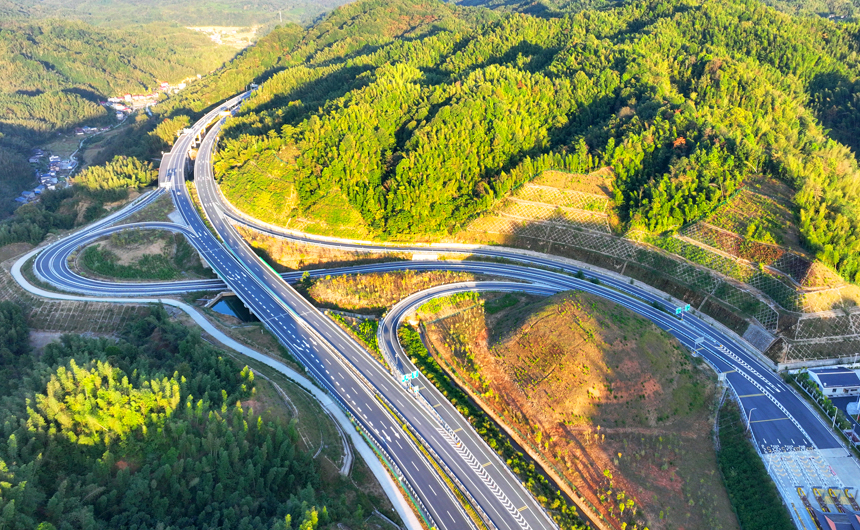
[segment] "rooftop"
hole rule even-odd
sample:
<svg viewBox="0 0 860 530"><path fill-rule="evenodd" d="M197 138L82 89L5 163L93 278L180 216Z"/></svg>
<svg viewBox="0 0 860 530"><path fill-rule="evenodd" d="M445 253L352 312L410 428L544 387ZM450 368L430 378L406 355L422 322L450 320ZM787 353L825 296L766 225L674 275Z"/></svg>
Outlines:
<svg viewBox="0 0 860 530"><path fill-rule="evenodd" d="M809 371L816 375L822 386L826 388L843 387L860 387L860 379L856 371L843 368L823 368L821 369L814 369Z"/></svg>
<svg viewBox="0 0 860 530"><path fill-rule="evenodd" d="M814 509L814 511L820 527L827 530L860 530L860 514L854 513L824 513Z"/></svg>

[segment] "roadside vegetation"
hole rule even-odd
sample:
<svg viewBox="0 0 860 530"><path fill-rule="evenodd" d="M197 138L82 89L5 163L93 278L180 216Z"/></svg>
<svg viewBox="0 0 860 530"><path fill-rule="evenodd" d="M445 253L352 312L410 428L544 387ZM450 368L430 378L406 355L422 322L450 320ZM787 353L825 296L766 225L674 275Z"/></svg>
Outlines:
<svg viewBox="0 0 860 530"><path fill-rule="evenodd" d="M678 342L646 320L617 305L583 292L568 292L545 299L516 293L480 295L465 293L431 301L419 309L420 328L432 354L422 353L421 336L409 327L400 330L402 340L411 344L410 355L458 408L464 406L465 394L502 425L533 458L540 459L565 493L579 497L614 528L739 528L721 481L711 435L715 386L713 374L679 348ZM460 394L451 393L454 386L462 389ZM465 416L475 413L467 408Z"/></svg>
<svg viewBox="0 0 860 530"><path fill-rule="evenodd" d="M172 198L169 194L166 193L154 201L144 208L134 213L117 223L121 225L150 221L157 222L171 222L169 214L175 211L175 207Z"/></svg>
<svg viewBox="0 0 860 530"><path fill-rule="evenodd" d="M129 280L171 280L181 278L215 278L215 274L208 267L204 267L198 253L182 234L174 234L169 232L156 230L131 229L113 233L105 241L92 244L81 251L78 262L83 270L101 277Z"/></svg>
<svg viewBox="0 0 860 530"><path fill-rule="evenodd" d="M371 318L363 319L348 316L344 316L337 313L327 312L328 316L353 336L382 364L388 368L387 363L384 358L379 347L377 336L379 321Z"/></svg>
<svg viewBox="0 0 860 530"><path fill-rule="evenodd" d="M736 404L728 399L719 412L719 438L720 442L719 465L729 495L743 530L765 530L794 528L793 523L772 480L768 474L764 464L748 438L745 425Z"/></svg>
<svg viewBox="0 0 860 530"><path fill-rule="evenodd" d="M409 259L409 255L404 254L349 251L329 248L318 245L297 242L267 235L252 229L239 225L237 230L259 256L263 259L278 272L318 268L331 268L335 267L395 261Z"/></svg>
<svg viewBox="0 0 860 530"><path fill-rule="evenodd" d="M311 302L322 307L379 315L391 306L412 294L435 286L458 282L475 280L476 276L470 273L446 271L431 271L419 272L407 270L394 272L328 276L309 281L305 289Z"/></svg>

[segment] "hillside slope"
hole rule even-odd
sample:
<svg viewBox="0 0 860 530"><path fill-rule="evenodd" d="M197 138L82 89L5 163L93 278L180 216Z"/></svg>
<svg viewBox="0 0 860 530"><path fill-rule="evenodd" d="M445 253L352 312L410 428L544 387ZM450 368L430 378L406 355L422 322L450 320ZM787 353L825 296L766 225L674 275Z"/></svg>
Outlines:
<svg viewBox="0 0 860 530"><path fill-rule="evenodd" d="M676 341L648 321L615 304L583 292L571 292L544 299L518 294L459 295L429 302L417 311L433 358L490 413L517 435L518 442L543 458L605 516L614 528L679 528L739 528L717 470L716 456L711 439L711 410L715 387L712 374L678 345Z"/></svg>
<svg viewBox="0 0 860 530"><path fill-rule="evenodd" d="M36 20L24 18L4 18L0 23L0 121L0 160L4 169L0 183L1 212L6 213L8 201L24 187L33 185L33 169L27 164L30 149L61 131L80 125L103 125L117 123L112 114L97 102L126 93L151 93L161 81L176 83L186 78L207 73L229 59L236 52L228 47L214 46L207 37L175 26L150 26L120 31L107 28L95 28L84 23L61 20Z"/></svg>
<svg viewBox="0 0 860 530"><path fill-rule="evenodd" d="M858 27L814 18L793 18L750 0L649 0L550 18L494 12L492 18L433 2L402 0L384 6L369 0L337 10L284 51L283 70L268 80L227 128L215 168L227 197L247 212L265 220L327 234L357 233L382 238L438 238L454 231L535 175L533 159L547 154L552 167L580 173L608 167L614 175L613 204L623 228L657 233L671 232L708 215L755 178L775 179L788 185L792 220L797 226L799 247L852 282L860 272L858 256L860 178L853 150L857 148ZM340 22L345 13L374 13L374 24L345 28Z"/></svg>

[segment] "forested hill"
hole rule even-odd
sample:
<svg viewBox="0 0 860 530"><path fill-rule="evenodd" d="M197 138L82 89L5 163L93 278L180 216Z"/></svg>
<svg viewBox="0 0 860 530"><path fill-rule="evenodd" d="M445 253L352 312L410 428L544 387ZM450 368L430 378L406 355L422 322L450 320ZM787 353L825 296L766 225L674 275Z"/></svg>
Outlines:
<svg viewBox="0 0 860 530"><path fill-rule="evenodd" d="M120 27L158 22L176 23L186 26L219 26L242 27L260 26L266 30L281 22L309 22L323 13L343 4L344 0L257 0L250 2L243 0L220 0L216 2L209 0L111 0L107 2L102 0L0 0L0 14L4 11L23 13L30 17L45 18L71 18L102 26Z"/></svg>
<svg viewBox="0 0 860 530"><path fill-rule="evenodd" d="M860 10L860 1L856 0L761 0L767 5L790 14L801 15L814 15L828 18L832 16L837 17L854 17ZM504 0L489 0L500 5L514 5L520 10L543 10L539 6L549 10L556 11L576 12L587 9L599 9L609 7L616 7L626 0L542 0L538 2L524 3L520 5ZM462 3L476 3L480 5L480 0L468 0Z"/></svg>
<svg viewBox="0 0 860 530"><path fill-rule="evenodd" d="M355 529L378 528L366 523L367 515L380 505L378 498L362 490L353 480L366 483L358 473L346 478L333 474L302 445L296 421L288 422L276 412L261 411L253 373L201 339L199 334L172 319L160 306L122 331L122 339L89 339L69 334L47 346L39 357L30 351L26 318L17 304L0 301L0 422L4 433L0 441L0 526L9 529L111 529L124 528L317 530L346 524Z"/></svg>
<svg viewBox="0 0 860 530"><path fill-rule="evenodd" d="M778 178L793 188L795 212L804 248L854 281L859 270L860 188L856 151L860 144L857 24L838 24L819 17L793 18L753 0L641 0L554 17L459 8L431 1L397 0L390 2L362 1L336 11L283 51L276 75L266 82L227 127L215 168L226 194L238 206L270 222L299 224L311 218L330 233L370 237L408 238L452 232L534 174L535 168L550 166L582 173L604 167L613 170L616 208L625 227L669 232L708 213L755 175ZM375 22L343 25L342 19Z"/></svg>
<svg viewBox="0 0 860 530"><path fill-rule="evenodd" d="M379 0L369 0L337 9L315 25L305 28L295 24L279 26L220 70L202 80L160 106L157 111L163 115L187 112L198 113L247 88L250 83L267 80L282 70L307 63L320 64L329 60L341 64L351 56L360 56L375 48L391 45L399 41L418 41L431 33L472 31L481 24L498 19L501 14L485 9L462 9L450 4L435 2L428 3ZM352 73L346 71L346 77L355 77ZM320 96L325 97L331 94L321 92ZM270 107L278 102L269 102Z"/></svg>
<svg viewBox="0 0 860 530"><path fill-rule="evenodd" d="M39 20L0 17L0 152L0 200L8 200L33 181L33 171L26 161L30 149L53 133L83 124L92 125L116 122L112 114L98 104L99 100L126 93L148 93L157 88L160 81L178 82L185 78L209 72L233 56L236 50L225 47L217 47L205 36L177 26L155 26L119 31L106 28L95 28L80 22L60 20Z"/></svg>
<svg viewBox="0 0 860 530"><path fill-rule="evenodd" d="M68 126L104 112L97 104L98 99L126 93L147 93L158 87L158 81L176 81L212 70L230 56L222 50L213 50L208 39L201 35L188 34L180 36L176 28L167 28L158 32L151 28L147 31L118 32L93 28L81 22L49 21L8 21L0 25L0 103L6 110L0 118L0 129L5 135L27 133L37 134Z"/></svg>

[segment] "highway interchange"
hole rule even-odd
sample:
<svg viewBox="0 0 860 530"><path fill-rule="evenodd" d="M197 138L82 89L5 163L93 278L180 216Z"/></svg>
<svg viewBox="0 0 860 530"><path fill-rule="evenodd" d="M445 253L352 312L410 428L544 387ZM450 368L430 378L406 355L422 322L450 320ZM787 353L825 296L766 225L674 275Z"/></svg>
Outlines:
<svg viewBox="0 0 860 530"><path fill-rule="evenodd" d="M781 380L732 337L689 313L679 320L664 298L640 286L597 271L586 271L586 280L571 275L580 270L559 260L487 247L465 251L459 247L433 247L432 252L465 253L484 258L505 258L505 263L473 260L439 261L406 261L312 272L312 275L428 269L460 270L512 280L445 286L415 294L393 307L380 325L379 344L397 373L391 374L345 332L287 284L298 279L297 272L279 276L256 256L235 230L234 223L242 223L275 236L347 250L391 252L428 252L428 247L381 247L354 242L326 241L257 223L241 215L225 202L212 175L212 155L223 120L218 115L241 102L241 95L204 116L189 133L182 136L162 163L161 175L185 224L145 223L120 227L116 223L151 203L166 191L152 192L120 212L50 245L33 260L34 271L41 280L65 290L91 295L130 296L155 296L227 288L233 291L357 422L399 473L430 524L439 528L469 528L475 526L449 486L454 481L488 526L503 529L552 528L556 526L524 487L445 398L420 375L414 387L400 383L400 374L415 370L400 349L396 331L403 319L416 307L431 298L462 290L524 290L544 294L574 289L595 293L645 316L709 362L739 396L744 410L756 412L750 425L760 451L766 452L777 446L825 450L842 448L832 432ZM110 282L81 277L68 267L69 258L76 250L105 235L132 226L183 232L221 279L174 282ZM199 147L194 180L204 214L218 238L207 228L185 185L188 150L213 122ZM669 312L654 307L654 303L664 306Z"/></svg>

